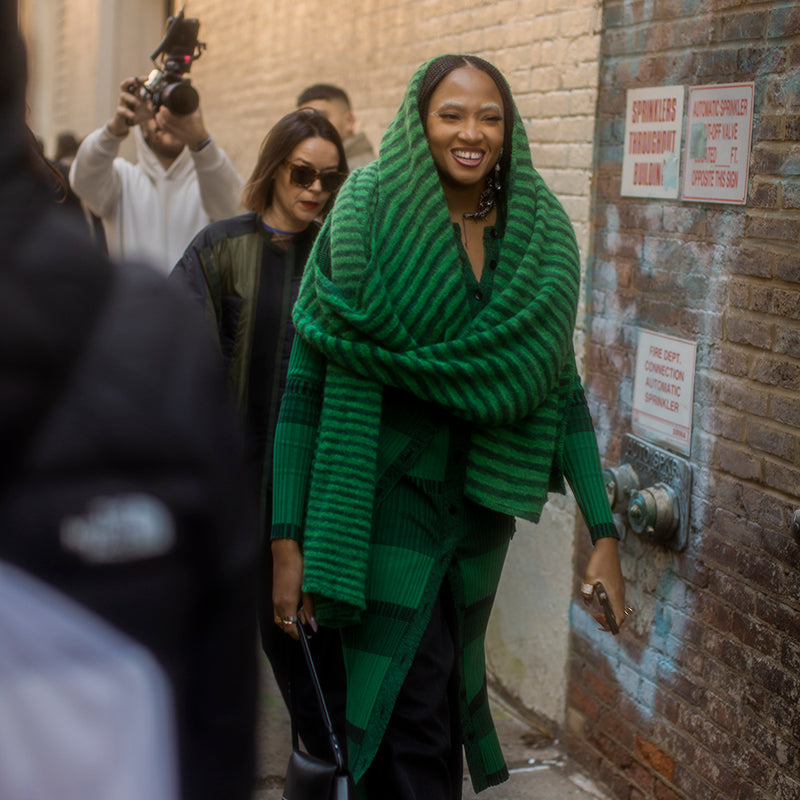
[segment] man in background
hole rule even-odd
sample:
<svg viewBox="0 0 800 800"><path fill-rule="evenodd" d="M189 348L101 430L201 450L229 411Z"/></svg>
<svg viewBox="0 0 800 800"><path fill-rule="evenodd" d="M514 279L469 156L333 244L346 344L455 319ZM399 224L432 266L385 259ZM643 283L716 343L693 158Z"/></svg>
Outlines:
<svg viewBox="0 0 800 800"><path fill-rule="evenodd" d="M69 178L74 191L104 222L111 257L147 260L167 275L195 235L210 222L240 214L240 198L243 182L226 153L217 145L205 127L200 106L190 114L175 114L164 105L155 110L150 99L142 95L141 87L145 78L127 78L122 82L117 107L107 123L84 139L71 166ZM137 163L133 164L118 156L119 147L132 129L135 138Z"/></svg>
<svg viewBox="0 0 800 800"><path fill-rule="evenodd" d="M356 133L356 118L352 110L349 98L344 90L332 84L318 83L307 88L297 97L297 108L313 107L330 120L342 138L349 167L351 170L369 163L375 159L375 153L364 132Z"/></svg>

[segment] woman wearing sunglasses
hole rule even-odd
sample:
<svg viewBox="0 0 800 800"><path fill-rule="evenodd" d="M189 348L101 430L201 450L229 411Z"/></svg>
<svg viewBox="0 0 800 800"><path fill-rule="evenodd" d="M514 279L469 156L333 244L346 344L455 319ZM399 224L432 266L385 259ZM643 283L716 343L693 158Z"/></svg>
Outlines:
<svg viewBox="0 0 800 800"><path fill-rule="evenodd" d="M273 546L277 614L341 627L348 681L347 716L349 766L364 796L372 800L450 800L461 797L463 744L475 790L501 782L508 774L489 712L484 661L484 634L516 516L537 521L550 490L562 490L568 478L595 545L583 583L591 589L602 580L617 620L624 620L624 588L614 523L602 481L598 449L571 347L580 280L579 250L566 212L533 167L525 129L505 80L494 66L472 56L443 56L422 66L412 78L398 113L383 138L378 160L356 172L340 193L311 257L293 315L297 331L276 435Z"/></svg>
<svg viewBox="0 0 800 800"><path fill-rule="evenodd" d="M249 213L211 224L198 234L174 269L171 277L182 281L205 310L226 367L235 398L246 425L248 452L265 526L271 518L272 476L272 443L280 398L285 386L288 362L294 333L291 312L305 264L320 227L319 218L328 212L348 170L342 142L334 126L319 112L306 108L289 113L271 129L262 143L255 168L244 189L242 203ZM265 532L260 608L261 642L285 698L291 677L299 731L310 753L329 758L330 748L299 645L275 626L272 601L272 564L268 536ZM338 632L321 630L311 643L318 663L327 665L321 676L336 724L343 731L344 699L344 674Z"/></svg>

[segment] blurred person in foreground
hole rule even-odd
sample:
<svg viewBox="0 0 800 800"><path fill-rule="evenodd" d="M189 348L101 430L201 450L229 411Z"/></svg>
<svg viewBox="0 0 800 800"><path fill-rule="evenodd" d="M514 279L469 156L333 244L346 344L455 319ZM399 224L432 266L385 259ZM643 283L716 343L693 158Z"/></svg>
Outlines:
<svg viewBox="0 0 800 800"><path fill-rule="evenodd" d="M73 190L103 221L111 255L129 259L146 259L167 275L196 233L212 221L238 214L242 181L226 153L218 146L205 127L201 107L188 114L173 113L164 104L155 111L151 100L142 96L140 87L146 79L141 77L122 80L117 108L105 125L84 138L71 165L69 179ZM119 146L132 130L135 139L137 163L118 157Z"/></svg>
<svg viewBox="0 0 800 800"><path fill-rule="evenodd" d="M252 793L256 696L255 609L256 536L254 503L246 487L237 426L222 372L203 344L203 321L191 303L147 265L114 266L54 203L25 126L25 53L17 28L16 3L4 0L0 4L0 63L7 78L0 89L0 230L5 254L0 269L0 434L5 445L0 475L0 583L4 602L0 612L0 790L2 797L43 796L87 800L127 797L246 800ZM135 687L146 673L166 688L159 707L157 691L141 693L152 701L147 715L138 705L139 694L120 694L114 674ZM149 741L160 743L177 758L152 759L144 749ZM171 772L152 793L140 790L160 767ZM118 668L103 673L95 657L102 650ZM50 669L32 654L49 646ZM61 619L57 636L37 623ZM140 734L131 744L132 727Z"/></svg>
<svg viewBox="0 0 800 800"><path fill-rule="evenodd" d="M304 108L288 113L272 128L263 141L254 170L244 189L243 202L249 213L209 225L196 237L171 275L185 286L204 311L214 340L223 358L230 383L245 425L253 482L261 500L262 518L267 531L272 511L272 445L280 399L285 389L289 355L294 335L291 313L305 265L320 228L319 218L328 213L348 170L341 139L332 123L314 109ZM260 621L262 644L288 706L291 685L299 731L310 754L329 759L330 747L299 644L281 632L289 625L272 614L272 562L268 534L265 529L262 573ZM344 670L338 632L319 628L310 642L340 740L344 743Z"/></svg>
<svg viewBox="0 0 800 800"><path fill-rule="evenodd" d="M605 583L617 619L624 620L624 586L615 527L603 483L597 444L572 349L581 266L573 229L565 211L533 167L526 133L506 80L492 64L473 56L442 56L421 66L412 78L398 112L382 140L378 160L353 174L341 191L311 254L294 312L296 332L275 440L273 547L276 616L340 627L347 670L348 759L362 796L372 800L453 799L462 797L462 744L476 792L509 776L488 708L484 648L486 626L517 516L537 522L550 490L563 491L568 478L595 545L583 584ZM608 619L598 614L600 624L613 631Z"/></svg>
<svg viewBox="0 0 800 800"><path fill-rule="evenodd" d="M357 120L346 92L338 86L325 83L319 83L308 87L302 91L297 100L297 108L308 107L315 108L333 123L342 138L350 170L364 166L375 159L375 152L365 133L356 131Z"/></svg>

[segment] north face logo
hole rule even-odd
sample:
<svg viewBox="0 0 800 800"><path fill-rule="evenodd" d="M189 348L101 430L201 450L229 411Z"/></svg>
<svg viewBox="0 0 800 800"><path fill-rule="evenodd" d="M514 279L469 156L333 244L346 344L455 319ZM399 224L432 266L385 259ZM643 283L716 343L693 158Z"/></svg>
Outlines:
<svg viewBox="0 0 800 800"><path fill-rule="evenodd" d="M91 501L85 514L64 519L60 527L60 540L64 549L74 552L86 561L94 563L117 563L161 556L173 547L176 537L172 515L164 503L153 495L139 494L130 494L107 497L99 497Z"/></svg>

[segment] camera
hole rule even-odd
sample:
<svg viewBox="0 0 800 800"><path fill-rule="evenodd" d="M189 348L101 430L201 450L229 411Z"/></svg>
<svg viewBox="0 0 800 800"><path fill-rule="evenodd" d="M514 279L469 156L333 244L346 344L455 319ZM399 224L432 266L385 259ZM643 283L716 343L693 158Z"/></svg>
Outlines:
<svg viewBox="0 0 800 800"><path fill-rule="evenodd" d="M190 70L192 62L200 56L206 44L198 42L199 20L192 18L185 18L183 9L176 17L169 17L166 32L162 41L150 57L156 67L141 86L142 97L150 100L156 112L162 105L177 115L187 115L196 110L199 104L199 96L188 78L184 77ZM156 59L162 56L162 63L159 67Z"/></svg>

